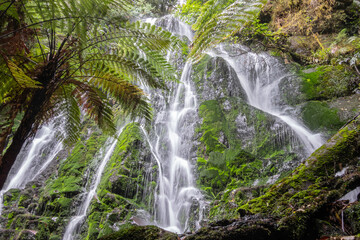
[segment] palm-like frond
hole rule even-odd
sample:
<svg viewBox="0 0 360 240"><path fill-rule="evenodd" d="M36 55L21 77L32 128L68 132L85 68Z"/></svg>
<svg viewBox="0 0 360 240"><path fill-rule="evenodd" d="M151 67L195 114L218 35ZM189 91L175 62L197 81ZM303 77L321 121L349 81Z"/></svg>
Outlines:
<svg viewBox="0 0 360 240"><path fill-rule="evenodd" d="M192 49L189 55L190 58L197 60L201 59L205 51L217 44L227 39L234 34L239 31L243 27L245 23L249 21L258 14L262 7L267 1L265 0L245 1L247 0L240 0L236 1L221 12L212 18L204 24L202 26L196 33L194 37ZM212 12L212 9L208 10Z"/></svg>
<svg viewBox="0 0 360 240"><path fill-rule="evenodd" d="M89 87L101 89L106 93L108 97L114 98L124 112L125 114L129 114L132 118L138 117L143 118L149 121L151 120L150 105L146 100L144 93L140 88L124 79L123 79L118 76L116 76L110 72L107 72L107 69L99 69L99 71L92 69L87 76L85 71L81 76L77 76L78 82L85 82ZM95 98L87 98L91 100Z"/></svg>
<svg viewBox="0 0 360 240"><path fill-rule="evenodd" d="M87 84L83 82L75 80L72 80L67 83L75 86L73 93L72 93L77 100L78 103L81 107L87 114L90 118L94 119L102 130L114 134L116 130L115 126L113 122L113 116L111 107L108 102L109 102L106 95L98 89L94 88Z"/></svg>
<svg viewBox="0 0 360 240"><path fill-rule="evenodd" d="M13 91L18 87L16 82L12 76L10 71L7 66L5 61L0 61L0 80L1 78L0 85L0 105L5 103L9 101L13 96Z"/></svg>
<svg viewBox="0 0 360 240"><path fill-rule="evenodd" d="M160 27L148 23L137 21L137 22L126 25L126 28L142 34L142 37L138 37L140 43L139 47L145 47L152 50L162 51L163 53L169 50L174 50L184 46L184 42L182 41L174 35L167 31L165 31Z"/></svg>
<svg viewBox="0 0 360 240"><path fill-rule="evenodd" d="M233 0L232 1L226 0L208 0L201 9L200 12L201 12L195 23L191 27L196 31L203 28L204 26L209 20L222 11L227 7L235 1Z"/></svg>
<svg viewBox="0 0 360 240"><path fill-rule="evenodd" d="M42 87L40 82L34 80L27 75L25 73L16 63L10 60L6 61L8 68L10 71L13 77L13 78L16 82L22 88L40 88Z"/></svg>
<svg viewBox="0 0 360 240"><path fill-rule="evenodd" d="M75 97L72 93L74 91L74 87L70 85L64 85L58 89L55 95L59 96L61 100L57 105L57 109L56 110L62 113L65 119L65 128L66 138L65 138L67 143L73 143L78 140L79 132L81 124L81 112L79 106Z"/></svg>

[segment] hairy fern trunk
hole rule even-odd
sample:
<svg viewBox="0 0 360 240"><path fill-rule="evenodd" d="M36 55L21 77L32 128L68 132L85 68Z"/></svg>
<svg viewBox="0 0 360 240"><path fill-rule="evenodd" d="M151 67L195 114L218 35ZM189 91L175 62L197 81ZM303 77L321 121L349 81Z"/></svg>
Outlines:
<svg viewBox="0 0 360 240"><path fill-rule="evenodd" d="M41 72L37 80L43 84L43 88L37 89L33 95L29 105L19 126L15 133L11 144L5 153L0 162L0 189L2 189L4 185L8 175L22 147L25 142L32 134L36 132L38 126L37 122L42 117L45 108L50 101L52 94L56 89L59 85L59 82L54 78L56 69L56 62L49 62L45 68Z"/></svg>

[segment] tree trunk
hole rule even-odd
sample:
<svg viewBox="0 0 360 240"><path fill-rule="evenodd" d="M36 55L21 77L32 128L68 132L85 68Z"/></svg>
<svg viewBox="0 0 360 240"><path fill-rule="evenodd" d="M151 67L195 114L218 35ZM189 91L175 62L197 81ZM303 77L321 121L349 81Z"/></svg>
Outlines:
<svg viewBox="0 0 360 240"><path fill-rule="evenodd" d="M39 118L39 113L41 113L42 107L45 102L51 97L46 95L47 89L43 88L36 91L29 106L26 111L20 125L15 133L11 144L3 156L0 162L0 189L2 189L4 184L11 169L24 143L28 137L30 137L31 133L37 130L37 126L34 126L35 121Z"/></svg>

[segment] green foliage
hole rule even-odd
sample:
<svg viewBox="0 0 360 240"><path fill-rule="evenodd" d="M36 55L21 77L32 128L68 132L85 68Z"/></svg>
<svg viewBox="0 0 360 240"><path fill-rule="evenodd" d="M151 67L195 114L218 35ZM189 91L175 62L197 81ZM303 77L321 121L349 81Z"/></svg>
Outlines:
<svg viewBox="0 0 360 240"><path fill-rule="evenodd" d="M84 176L86 171L94 159L101 146L105 143L106 137L102 136L95 132L84 142L78 140L67 159L64 160L60 165L56 176L48 180L45 187L42 191L42 197L40 198L39 211L44 212L44 215L49 216L67 216L70 212L71 207L74 199L73 197L83 192L83 188Z"/></svg>
<svg viewBox="0 0 360 240"><path fill-rule="evenodd" d="M200 9L199 14L199 16L193 26L192 26L194 30L199 30L203 28L207 22L211 20L213 17L221 12L227 7L231 4L234 3L234 0L210 0L205 2Z"/></svg>
<svg viewBox="0 0 360 240"><path fill-rule="evenodd" d="M173 67L166 61L165 56L168 50L173 50L183 46L179 40L168 32L150 24L141 22L127 23L124 18L118 18L109 12L111 8L121 9L120 14L125 15L131 4L126 0L86 1L28 1L22 0L16 9L23 16L18 19L7 19L9 26L11 21L21 21L20 25L14 25L14 29L0 29L0 43L1 47L0 72L1 81L0 103L16 108L16 111L30 111L34 117L24 119L24 125L32 126L32 133L37 130L38 126L59 112L63 112L67 122L66 129L69 143L76 142L78 137L81 109L96 122L104 132L115 133L112 110L109 103L109 98L116 100L124 113L134 119L140 117L149 123L152 116L150 104L144 92L138 85L142 85L157 88L165 88L165 81L174 81L176 78ZM30 131L20 128L21 138L26 138ZM6 138L2 136L0 147L2 153L3 143ZM10 14L13 8L8 9ZM15 116L11 115L12 121ZM13 33L18 36L14 38Z"/></svg>
<svg viewBox="0 0 360 240"><path fill-rule="evenodd" d="M242 149L242 147L237 141L232 129L236 128L235 127L230 119L237 116L224 113L219 102L215 100L210 100L202 103L199 108L199 116L203 118L202 126L197 131L202 133L200 140L202 144L198 151L198 158L197 162L198 168L200 174L199 181L205 191L211 196L215 196L220 192L225 190L242 186L247 186L260 175L260 170L262 167L262 161L257 159L254 155Z"/></svg>
<svg viewBox="0 0 360 240"><path fill-rule="evenodd" d="M195 34L191 51L189 57L199 61L204 55L205 51L225 40L241 30L244 25L258 14L265 1L259 0L254 2L244 1L236 1L217 14L214 14L214 8L217 9L217 4L212 4L203 15L199 17L198 22L195 26L199 29ZM220 3L223 1L220 0L215 3Z"/></svg>
<svg viewBox="0 0 360 240"><path fill-rule="evenodd" d="M113 225L121 221L125 221L135 214L137 208L146 209L145 203L150 203L153 197L149 195L144 198L144 193L146 186L144 186L144 176L146 171L144 161L141 157L146 153L143 144L143 137L138 123L131 123L124 127L118 139L118 141L111 157L105 169L100 183L97 190L97 201L93 201L89 213L89 218L87 219L88 231L83 234L83 239L96 239L113 232ZM152 182L146 187L155 191L156 183Z"/></svg>
<svg viewBox="0 0 360 240"><path fill-rule="evenodd" d="M150 4L147 0L137 0L139 1L135 1L131 6L129 10L129 14L136 17L141 18L147 15L148 15L152 14L150 13L156 8Z"/></svg>
<svg viewBox="0 0 360 240"><path fill-rule="evenodd" d="M270 48L271 49L282 49L285 44L286 40L286 35L282 34L280 31L274 32L269 29L269 23L261 23L258 17L246 23L245 23L243 27L239 33L235 34L235 36L231 38L235 43L239 41L240 43L251 46L252 43L259 44L266 47L266 49Z"/></svg>

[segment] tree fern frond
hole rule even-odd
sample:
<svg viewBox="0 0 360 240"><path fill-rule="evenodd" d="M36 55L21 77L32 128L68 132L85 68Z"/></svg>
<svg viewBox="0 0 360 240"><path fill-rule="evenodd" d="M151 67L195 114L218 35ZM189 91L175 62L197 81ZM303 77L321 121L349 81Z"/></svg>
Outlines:
<svg viewBox="0 0 360 240"><path fill-rule="evenodd" d="M145 55L145 57L144 57L152 66L157 72L161 78L167 81L177 81L177 76L176 76L174 67L170 64L169 63L165 57L157 51L154 51L149 49L143 48L142 50Z"/></svg>
<svg viewBox="0 0 360 240"><path fill-rule="evenodd" d="M94 76L98 77L103 75L106 76L118 76L121 80L126 80L132 83L142 83L143 85L157 88L161 88L165 87L165 82L161 79L162 75L154 68L150 62L144 59L138 54L134 52L125 52L120 50L117 55L95 55L90 57L82 68L90 70L85 70L84 75L87 76Z"/></svg>
<svg viewBox="0 0 360 240"><path fill-rule="evenodd" d="M9 69L15 81L23 88L42 88L41 83L32 79L24 73L25 72L12 61L11 60L7 60L6 62Z"/></svg>
<svg viewBox="0 0 360 240"><path fill-rule="evenodd" d="M134 30L138 33L143 33L141 40L142 45L147 44L146 47L152 50L165 51L178 49L184 46L185 43L177 37L169 32L164 30L160 27L158 27L149 23L142 22L138 21L134 23L128 23L126 26L127 29Z"/></svg>
<svg viewBox="0 0 360 240"><path fill-rule="evenodd" d="M77 141L78 139L81 123L81 114L80 109L75 98L72 94L73 89L72 87L67 85L63 85L62 87L58 89L57 94L57 95L61 95L62 102L57 106L59 111L62 112L65 118L65 124L66 140L65 142L69 143L73 143Z"/></svg>
<svg viewBox="0 0 360 240"><path fill-rule="evenodd" d="M73 92L74 97L76 98L81 107L87 114L89 116L96 121L98 125L102 130L111 134L113 134L117 131L113 122L113 116L112 112L111 107L108 102L107 96L97 89L91 87L85 83L80 81L72 80L68 82L76 86Z"/></svg>
<svg viewBox="0 0 360 240"><path fill-rule="evenodd" d="M17 11L15 1L10 1L6 2L0 3L0 27L3 23L2 22L3 19L6 19L6 16L9 16L14 19L19 20L19 15Z"/></svg>
<svg viewBox="0 0 360 240"><path fill-rule="evenodd" d="M267 1L265 0L258 0L251 2L244 0L236 1L221 12L202 25L202 26L196 33L194 37L192 49L188 57L198 61L204 56L204 52L215 45L227 39L231 36L237 32L243 27L245 23L251 20L255 16L259 13L262 7Z"/></svg>
<svg viewBox="0 0 360 240"><path fill-rule="evenodd" d="M196 30L202 29L207 22L217 14L222 11L228 6L234 2L234 0L231 1L227 0L208 0L201 9L201 13L194 24L192 26L193 29Z"/></svg>
<svg viewBox="0 0 360 240"><path fill-rule="evenodd" d="M151 116L151 109L149 103L147 103L146 98L143 91L137 86L132 84L125 80L120 79L111 74L107 74L102 72L101 73L88 76L83 75L76 78L80 79L78 82L86 81L90 86L102 89L105 92L110 96L114 98L126 115L130 115L133 119L137 117L143 118L150 122ZM85 78L87 80L82 80Z"/></svg>
<svg viewBox="0 0 360 240"><path fill-rule="evenodd" d="M0 61L0 80L1 78L0 85L0 104L3 104L9 102L12 98L16 96L16 95L12 93L18 88L19 88L19 86L13 78L9 69L4 61Z"/></svg>

